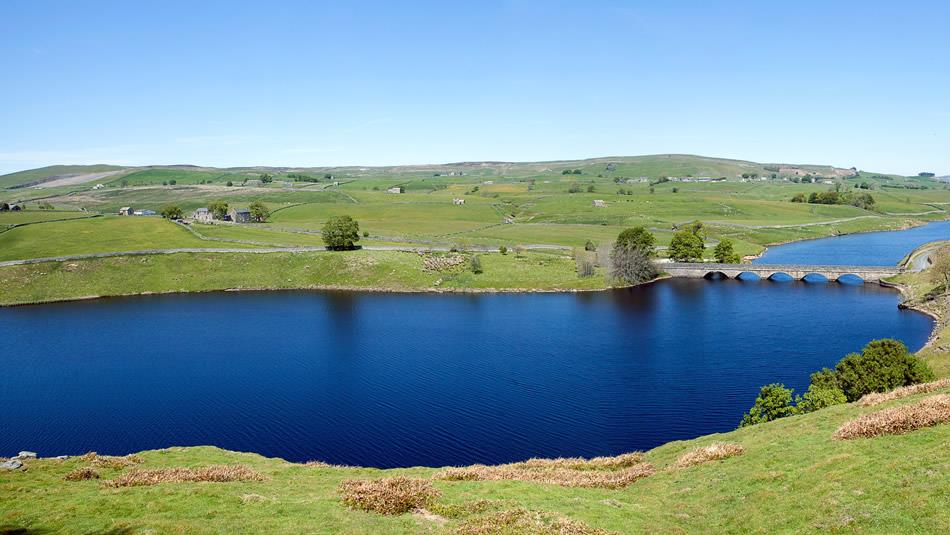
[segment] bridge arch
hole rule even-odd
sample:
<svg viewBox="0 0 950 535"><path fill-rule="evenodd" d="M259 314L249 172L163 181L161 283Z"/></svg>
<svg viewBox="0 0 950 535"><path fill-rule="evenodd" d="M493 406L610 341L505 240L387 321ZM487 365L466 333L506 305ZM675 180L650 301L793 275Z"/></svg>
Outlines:
<svg viewBox="0 0 950 535"><path fill-rule="evenodd" d="M838 275L835 279L836 282L848 284L849 283L862 283L867 282L865 278L857 274L851 273L843 273Z"/></svg>
<svg viewBox="0 0 950 535"><path fill-rule="evenodd" d="M737 280L750 281L757 281L762 280L762 276L754 272L750 271L742 271L735 277Z"/></svg>
<svg viewBox="0 0 950 535"><path fill-rule="evenodd" d="M729 275L722 271L715 270L713 271L709 271L702 277L707 280L726 280L731 279Z"/></svg>
<svg viewBox="0 0 950 535"><path fill-rule="evenodd" d="M770 281L781 282L785 282L797 280L795 277L786 272L782 271L776 271L768 274L768 276L763 276L763 278Z"/></svg>
<svg viewBox="0 0 950 535"><path fill-rule="evenodd" d="M837 278L829 277L821 273L815 272L809 272L800 278L802 281L807 282L822 283L826 283L831 282L837 280Z"/></svg>

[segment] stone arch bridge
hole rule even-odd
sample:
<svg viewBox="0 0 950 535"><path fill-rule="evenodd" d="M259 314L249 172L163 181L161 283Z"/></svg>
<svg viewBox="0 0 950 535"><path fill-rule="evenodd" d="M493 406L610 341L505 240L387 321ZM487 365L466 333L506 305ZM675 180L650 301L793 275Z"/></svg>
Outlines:
<svg viewBox="0 0 950 535"><path fill-rule="evenodd" d="M896 275L904 271L896 266L801 265L791 264L726 264L712 263L673 263L658 264L660 270L669 273L672 277L691 278L710 278L716 276L721 276L729 278L736 278L745 273L755 274L763 279L770 279L775 275L783 273L797 280L801 280L810 275L819 275L830 281L836 281L846 275L856 276L867 282L879 282L884 278Z"/></svg>

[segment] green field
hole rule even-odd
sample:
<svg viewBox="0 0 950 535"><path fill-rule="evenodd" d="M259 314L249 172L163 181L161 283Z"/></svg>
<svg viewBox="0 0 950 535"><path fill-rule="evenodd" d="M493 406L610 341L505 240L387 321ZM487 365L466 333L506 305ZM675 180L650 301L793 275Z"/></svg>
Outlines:
<svg viewBox="0 0 950 535"><path fill-rule="evenodd" d="M170 204L181 207L186 214L217 200L240 208L261 200L272 213L266 224L198 228L209 240L203 240L168 225L134 218L37 224L7 232L0 239L0 259L14 259L151 248L211 247L244 242L280 246L322 245L319 232L329 217L350 214L370 236L363 244L397 243L447 247L542 245L582 247L588 242L607 247L622 229L642 224L655 233L662 257L675 228L696 219L705 222L708 233L706 257L711 258L711 246L723 238L731 238L741 256L757 255L770 244L848 233L902 228L948 217L950 185L935 180L864 172L848 177L851 171L822 166L797 166L798 172L822 175L815 183L805 184L795 175L774 172L787 166L684 155L657 155L556 162L455 164L367 168L242 168L220 169L186 166L130 168L107 180L105 189L92 190L88 184L47 189L0 189L0 197L35 204L47 201L62 211L84 209L91 213L115 214L121 206L159 211ZM877 202L872 210L848 205L826 205L789 202L794 195L833 190L870 192ZM56 167L0 176L0 185L39 179L50 173L87 172L104 167ZM23 215L0 214L0 229L6 220L52 217L32 209ZM273 183L262 185L258 179L265 172L275 177ZM388 194L385 189L398 185L406 190L401 194ZM698 177L725 177L725 181L697 182ZM453 199L464 199L464 205L454 205ZM863 184L872 189L854 189ZM319 182L294 181L303 178Z"/></svg>
<svg viewBox="0 0 950 535"><path fill-rule="evenodd" d="M174 223L155 217L131 217L105 216L98 218L36 224L16 228L0 234L0 260L13 260L33 258L43 258L67 255L173 248L202 247L215 247L215 243L201 240ZM238 244L229 244L238 247L242 247Z"/></svg>
<svg viewBox="0 0 950 535"><path fill-rule="evenodd" d="M441 494L429 516L410 513L392 516L349 509L341 503L338 488L343 479L404 475L429 479L439 471L432 468L386 470L295 464L252 454L229 452L210 447L174 448L140 453L143 462L134 469L239 465L258 471L266 480L210 483L162 483L154 486L107 488L102 480L64 481L66 473L89 464L80 459L27 461L27 471L0 472L0 495L13 498L0 501L0 529L27 528L38 532L207 533L447 533L499 511L522 508L580 522L589 527L617 533L947 533L950 529L949 424L941 425L901 435L843 441L832 439L832 433L842 424L864 413L918 401L927 393L868 408L853 403L688 441L673 442L645 453L645 460L653 464L657 472L622 489L574 488L515 481L434 481ZM687 468L673 468L674 461L683 453L715 442L737 443L746 449L743 455ZM99 468L103 480L113 479L134 468ZM468 512L465 506L485 499L484 512Z"/></svg>

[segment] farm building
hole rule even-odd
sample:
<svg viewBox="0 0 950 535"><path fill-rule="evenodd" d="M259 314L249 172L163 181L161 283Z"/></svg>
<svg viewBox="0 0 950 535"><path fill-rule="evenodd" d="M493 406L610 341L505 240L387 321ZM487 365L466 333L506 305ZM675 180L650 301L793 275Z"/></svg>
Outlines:
<svg viewBox="0 0 950 535"><path fill-rule="evenodd" d="M461 198L453 198L453 204L456 205L464 205L465 203L465 199Z"/></svg>
<svg viewBox="0 0 950 535"><path fill-rule="evenodd" d="M102 185L104 184L98 183L91 189L95 190L99 190L104 188L106 186Z"/></svg>
<svg viewBox="0 0 950 535"><path fill-rule="evenodd" d="M193 219L198 222L205 223L212 223L213 219L213 215L211 211L206 207L202 207L195 210L193 214Z"/></svg>
<svg viewBox="0 0 950 535"><path fill-rule="evenodd" d="M118 215L129 216L133 215L134 214L134 210L130 207L121 207L118 212Z"/></svg>
<svg viewBox="0 0 950 535"><path fill-rule="evenodd" d="M228 211L232 222L239 223L246 223L250 222L251 218L250 211L245 208L232 208Z"/></svg>
<svg viewBox="0 0 950 535"><path fill-rule="evenodd" d="M4 202L0 202L0 212L7 211L11 210L10 209L10 205L8 203Z"/></svg>
<svg viewBox="0 0 950 535"><path fill-rule="evenodd" d="M400 186L394 186L387 189L386 192L392 194L400 194L404 192L404 189Z"/></svg>
<svg viewBox="0 0 950 535"><path fill-rule="evenodd" d="M606 202L603 200L597 199L592 201L592 206L597 207L603 208L607 206Z"/></svg>
<svg viewBox="0 0 950 535"><path fill-rule="evenodd" d="M139 216L152 216L157 214L154 210L145 209L143 210L135 210L132 215Z"/></svg>

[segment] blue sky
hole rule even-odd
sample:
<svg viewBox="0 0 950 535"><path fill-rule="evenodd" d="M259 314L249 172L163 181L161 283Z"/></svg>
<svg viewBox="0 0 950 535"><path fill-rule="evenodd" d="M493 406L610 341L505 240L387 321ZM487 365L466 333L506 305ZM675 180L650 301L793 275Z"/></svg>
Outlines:
<svg viewBox="0 0 950 535"><path fill-rule="evenodd" d="M131 2L3 0L0 13L0 173L58 163L249 165L373 165L481 160L541 160L676 152L776 162L825 163L888 172L950 174L950 38L950 1L645 2L541 2L519 1L441 2Z"/></svg>

